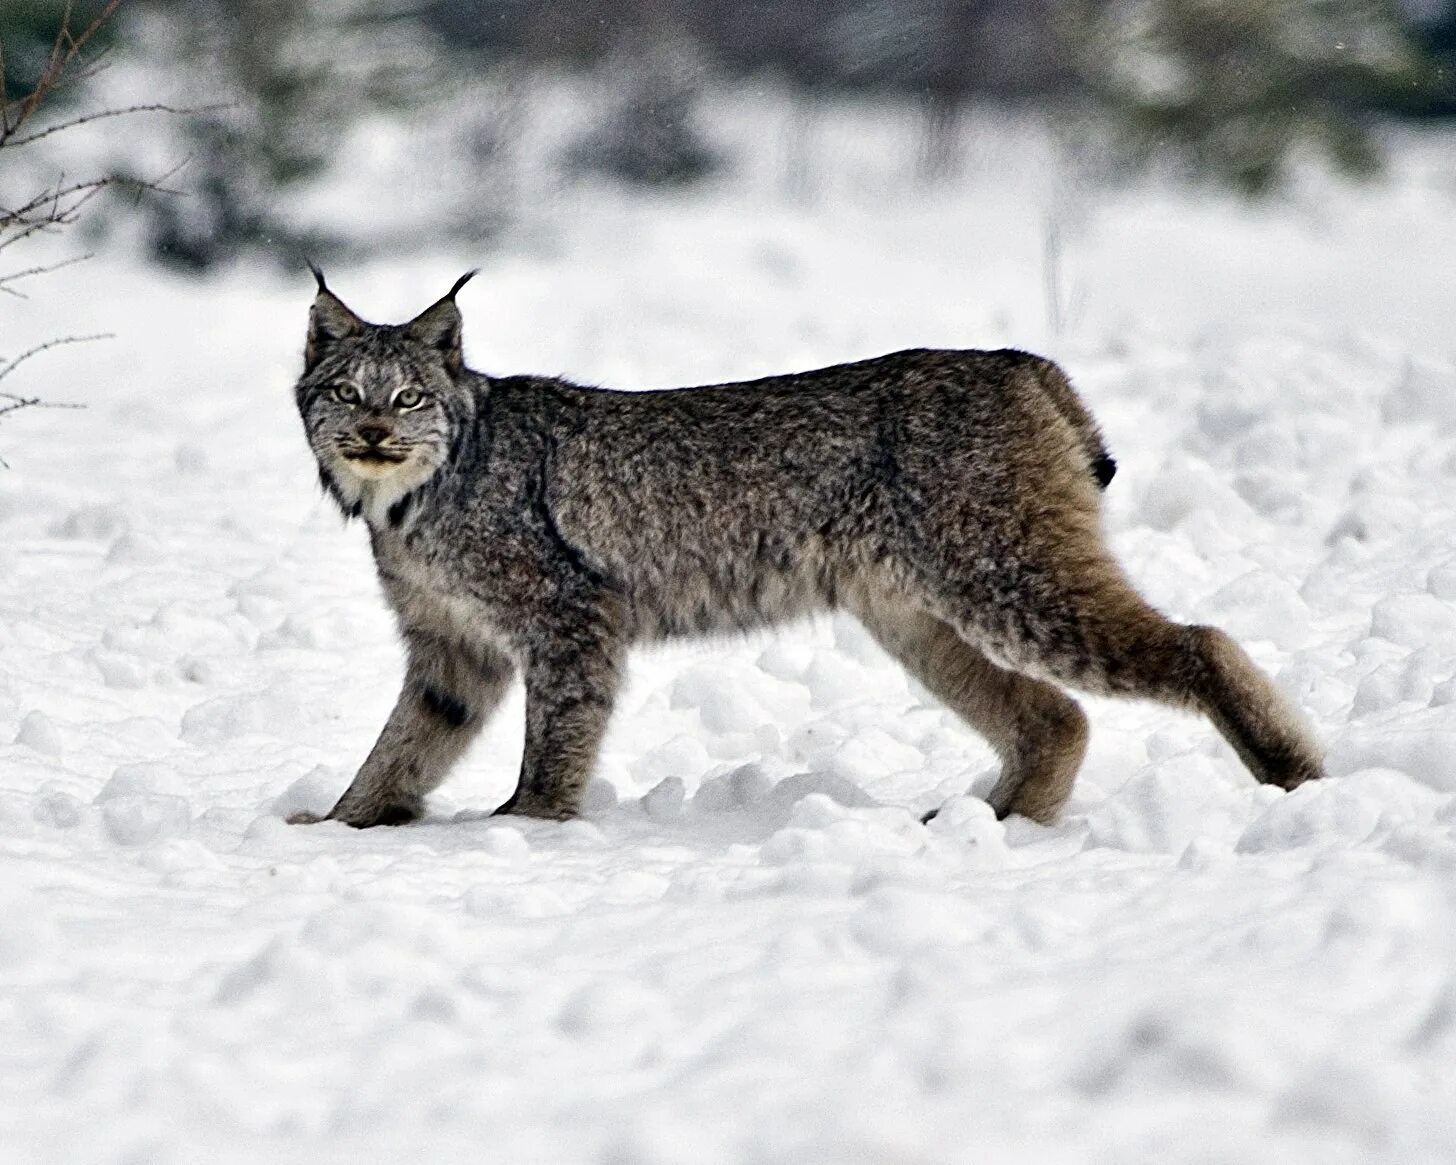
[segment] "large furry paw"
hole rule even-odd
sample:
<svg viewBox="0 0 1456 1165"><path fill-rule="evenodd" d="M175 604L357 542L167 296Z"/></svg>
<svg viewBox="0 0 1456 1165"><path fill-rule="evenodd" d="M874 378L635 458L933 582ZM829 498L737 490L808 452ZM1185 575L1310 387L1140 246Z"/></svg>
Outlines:
<svg viewBox="0 0 1456 1165"><path fill-rule="evenodd" d="M1010 807L999 808L988 799L997 820L1004 821L1013 816L1022 816L1038 824L1047 825L1055 824L1059 810L1059 805L1048 810L1044 806L1034 807L1030 811L1014 800ZM945 806L941 806L930 810L920 817L921 824L927 825L937 818Z"/></svg>
<svg viewBox="0 0 1456 1165"><path fill-rule="evenodd" d="M372 828L378 826L399 826L409 824L423 816L423 803L390 803L381 805L373 805L360 809L340 813L336 811L332 817L356 829Z"/></svg>
<svg viewBox="0 0 1456 1165"><path fill-rule="evenodd" d="M1279 758L1273 763L1266 765L1264 775L1268 782L1290 792L1309 781L1322 779L1326 774L1319 754L1312 749L1307 752L1300 752Z"/></svg>
<svg viewBox="0 0 1456 1165"><path fill-rule="evenodd" d="M549 799L530 795L523 795L518 792L494 811L494 815L517 815L549 820L564 821L574 818L577 814L577 807L575 803Z"/></svg>
<svg viewBox="0 0 1456 1165"><path fill-rule="evenodd" d="M419 799L349 804L344 802L337 805L326 815L321 816L307 811L303 811L292 814L286 819L289 824L315 824L327 821L338 821L354 828L361 829L383 826L400 826L416 821L424 815L424 800Z"/></svg>

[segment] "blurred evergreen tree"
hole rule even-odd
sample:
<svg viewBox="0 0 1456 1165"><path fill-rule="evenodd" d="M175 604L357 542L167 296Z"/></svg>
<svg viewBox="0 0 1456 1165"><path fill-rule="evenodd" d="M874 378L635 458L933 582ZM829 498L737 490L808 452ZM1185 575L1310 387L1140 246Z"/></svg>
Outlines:
<svg viewBox="0 0 1456 1165"><path fill-rule="evenodd" d="M723 161L700 124L699 104L710 70L706 48L712 41L698 25L706 6L701 0L575 0L559 4L540 4L518 0L432 0L415 11L438 32L440 45L455 57L456 67L494 67L506 61L590 72L600 84L602 98L591 125L567 148L563 160L569 171L600 173L625 182L648 185L688 185L714 172Z"/></svg>
<svg viewBox="0 0 1456 1165"><path fill-rule="evenodd" d="M601 82L591 124L556 161L638 183L688 184L725 163L698 119L707 78L790 85L804 105L845 92L892 95L922 109L919 175L943 180L956 174L965 112L985 103L1041 108L1068 126L1082 113L1088 144L1114 138L1134 163L1175 157L1191 175L1253 193L1275 189L1300 157L1319 151L1347 173L1369 173L1379 162L1380 117L1441 110L1431 53L1451 26L1452 0L130 0L130 44L159 76L157 98L192 107L222 103L185 119L187 167L174 181L185 197L146 203L151 246L160 260L198 270L254 250L293 264L301 251L324 258L347 241L326 212L302 196L327 177L353 127L374 112L429 106L419 123L453 132L461 191L456 217L478 233L496 230L509 214L510 178L512 136L527 133L530 76L555 69L592 74ZM0 0L0 28L50 28L64 0ZM1413 2L1436 13L1412 36ZM523 97L502 99L500 80L515 77ZM484 100L453 100L466 87ZM802 169L813 151L795 145Z"/></svg>
<svg viewBox="0 0 1456 1165"><path fill-rule="evenodd" d="M698 123L698 106L706 70L694 42L678 36L658 36L646 44L634 43L600 66L610 93L592 126L569 149L565 159L571 170L602 174L626 182L644 185L684 186L699 181L720 167L722 159Z"/></svg>
<svg viewBox="0 0 1456 1165"><path fill-rule="evenodd" d="M1405 0L1404 9L1413 26L1413 34L1432 61L1433 84L1425 101L1419 94L1405 112L1416 117L1456 117L1456 0Z"/></svg>
<svg viewBox="0 0 1456 1165"><path fill-rule="evenodd" d="M1195 177L1214 179L1248 194L1266 193L1287 179L1292 162L1306 149L1320 152L1337 170L1354 175L1371 175L1381 164L1377 112L1403 108L1429 95L1435 73L1387 0L1092 0L1064 28L1064 35L1081 60L1083 80L1130 157L1139 162L1170 153Z"/></svg>
<svg viewBox="0 0 1456 1165"><path fill-rule="evenodd" d="M175 181L184 197L149 201L149 243L158 260L188 269L202 270L251 250L271 254L284 264L295 265L303 253L325 258L344 242L329 225L297 214L292 196L327 171L341 140L364 112L416 103L433 83L432 58L420 50L409 23L398 21L394 5L358 0L149 0L133 34L155 62L171 62L186 75L177 79L184 90L214 105L184 118L191 162Z"/></svg>
<svg viewBox="0 0 1456 1165"><path fill-rule="evenodd" d="M1177 157L1191 175L1253 193L1278 187L1297 154L1319 152L1345 173L1370 173L1379 163L1377 118L1456 110L1449 75L1443 80L1432 57L1456 10L1450 0L421 0L421 17L483 54L578 66L633 67L623 35L655 18L695 41L726 77L748 78L767 71L814 95L849 90L909 95L924 108L921 175L940 178L954 172L960 120L966 107L987 101L1089 112L1090 130L1117 138L1129 160Z"/></svg>

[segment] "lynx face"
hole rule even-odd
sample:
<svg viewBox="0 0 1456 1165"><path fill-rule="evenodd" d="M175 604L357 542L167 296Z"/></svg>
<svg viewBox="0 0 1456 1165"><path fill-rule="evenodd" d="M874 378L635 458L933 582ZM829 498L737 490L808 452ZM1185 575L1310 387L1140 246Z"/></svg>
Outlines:
<svg viewBox="0 0 1456 1165"><path fill-rule="evenodd" d="M306 354L306 370L296 389L297 404L325 486L349 516L367 512L374 519L386 514L394 504L430 479L450 458L454 436L473 411L473 396L457 380L461 367L459 315L450 296L407 325L382 326L365 323L325 291L314 306Z"/></svg>
<svg viewBox="0 0 1456 1165"><path fill-rule="evenodd" d="M409 360L371 350L386 346L357 341L325 360L299 389L299 405L310 444L320 464L340 485L413 481L412 488L435 471L449 454L451 427L446 399L456 390L436 360Z"/></svg>

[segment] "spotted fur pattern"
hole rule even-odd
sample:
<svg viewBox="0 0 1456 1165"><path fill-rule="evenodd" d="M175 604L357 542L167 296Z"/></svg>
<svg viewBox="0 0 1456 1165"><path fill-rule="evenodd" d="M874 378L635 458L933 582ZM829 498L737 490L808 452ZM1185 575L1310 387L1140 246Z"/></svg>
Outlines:
<svg viewBox="0 0 1456 1165"><path fill-rule="evenodd" d="M408 657L402 694L375 747L330 816L358 827L412 821L519 673L526 686L526 739L517 789L500 811L563 819L577 811L631 646L634 642L758 627L817 611L840 609L858 616L893 656L998 750L1004 770L989 798L997 811L1051 821L1065 801L1086 748L1087 718L1062 688L1157 700L1208 715L1257 778L1289 789L1322 773L1319 753L1295 711L1225 634L1169 622L1139 597L1107 550L1100 531L1100 493L1116 468L1091 417L1056 364L1019 351L907 351L849 364L744 383L636 394L586 388L556 378L482 375L463 366L456 289L407 325L368 325L335 298L320 277L296 399L324 486L346 514L366 522L383 590L400 626Z"/></svg>

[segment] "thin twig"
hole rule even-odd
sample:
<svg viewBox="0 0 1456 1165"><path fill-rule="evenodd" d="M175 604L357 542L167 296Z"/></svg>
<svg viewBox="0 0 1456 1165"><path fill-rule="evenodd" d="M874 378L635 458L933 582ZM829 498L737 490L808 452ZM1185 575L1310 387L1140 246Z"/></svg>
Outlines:
<svg viewBox="0 0 1456 1165"><path fill-rule="evenodd" d="M49 402L37 397L22 397L15 394L0 392L0 398L4 398L13 403L0 407L0 416L20 409L32 407L70 409L83 409L85 405L73 402Z"/></svg>
<svg viewBox="0 0 1456 1165"><path fill-rule="evenodd" d="M123 180L116 177L107 177L47 189L13 212L0 211L0 250L9 247L35 234L53 231L74 222L80 209L104 189Z"/></svg>
<svg viewBox="0 0 1456 1165"><path fill-rule="evenodd" d="M37 397L21 397L14 394L0 392L0 398L5 398L12 403L0 406L0 419L11 413L24 409L35 408L79 409L86 407L82 404L66 402L59 403L45 401ZM11 465L0 455L0 468L9 469Z"/></svg>
<svg viewBox="0 0 1456 1165"><path fill-rule="evenodd" d="M121 108L108 109L80 115L26 135L12 138L4 144L11 148L19 148L66 130L105 119L142 113L158 112L179 115L196 111L172 106L162 103L144 103Z"/></svg>
<svg viewBox="0 0 1456 1165"><path fill-rule="evenodd" d="M176 193L161 184L183 167L177 166L155 181L115 175L47 188L22 205L12 210L0 208L0 250L10 247L35 234L50 232L74 223L82 208L105 189L118 186L129 186L141 191L160 193Z"/></svg>
<svg viewBox="0 0 1456 1165"><path fill-rule="evenodd" d="M10 285L21 280L43 274L47 274L92 258L91 252L50 263L37 265L32 267L0 275L0 293L6 293L18 298L26 298L22 292L16 290Z"/></svg>
<svg viewBox="0 0 1456 1165"><path fill-rule="evenodd" d="M34 346L0 366L0 381L4 381L20 365L43 352L61 346L113 338L112 333L98 333L88 335L59 337ZM9 393L0 393L12 399L20 399Z"/></svg>

